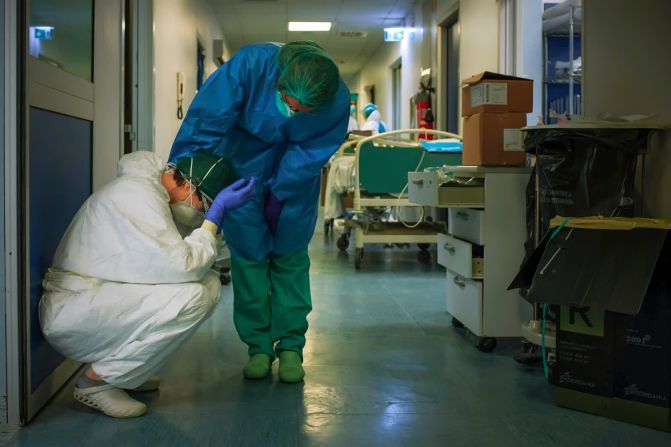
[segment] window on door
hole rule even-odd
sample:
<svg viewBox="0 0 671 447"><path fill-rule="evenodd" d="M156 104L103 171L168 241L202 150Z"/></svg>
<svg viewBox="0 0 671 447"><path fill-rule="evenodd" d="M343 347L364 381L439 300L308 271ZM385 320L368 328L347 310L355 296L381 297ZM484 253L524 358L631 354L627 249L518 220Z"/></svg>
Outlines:
<svg viewBox="0 0 671 447"><path fill-rule="evenodd" d="M30 4L29 45L29 54L42 61L88 81L92 81L93 63L93 0L63 0L56 2L52 0L31 0Z"/></svg>

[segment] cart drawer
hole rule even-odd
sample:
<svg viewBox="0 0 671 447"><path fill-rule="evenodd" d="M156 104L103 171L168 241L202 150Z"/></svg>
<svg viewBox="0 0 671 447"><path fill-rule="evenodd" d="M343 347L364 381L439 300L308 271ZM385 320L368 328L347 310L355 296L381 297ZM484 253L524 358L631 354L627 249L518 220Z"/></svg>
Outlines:
<svg viewBox="0 0 671 447"><path fill-rule="evenodd" d="M433 172L410 172L408 175L408 198L410 202L423 205L432 206L438 206L438 191L439 181L437 175Z"/></svg>
<svg viewBox="0 0 671 447"><path fill-rule="evenodd" d="M438 234L437 251L437 255L438 263L453 272L467 278L482 278L484 262L482 256L477 252L476 247L469 243L444 234Z"/></svg>
<svg viewBox="0 0 671 447"><path fill-rule="evenodd" d="M474 243L480 245L485 245L484 234L484 211L482 210L467 208L450 208L448 212L449 233L457 237Z"/></svg>
<svg viewBox="0 0 671 447"><path fill-rule="evenodd" d="M441 186L441 181L439 176L434 172L408 172L408 197L410 202L423 205L438 207L472 207L479 208L484 207L485 190L484 186Z"/></svg>
<svg viewBox="0 0 671 447"><path fill-rule="evenodd" d="M482 312L483 308L482 289L482 282L480 281L467 279L459 275L448 270L447 275L447 310L451 315L462 323L473 333L477 336L483 336L482 325Z"/></svg>
<svg viewBox="0 0 671 447"><path fill-rule="evenodd" d="M467 187L455 186L444 186L438 188L438 206L443 207L478 207L483 208L485 201L485 190L484 186L471 186Z"/></svg>

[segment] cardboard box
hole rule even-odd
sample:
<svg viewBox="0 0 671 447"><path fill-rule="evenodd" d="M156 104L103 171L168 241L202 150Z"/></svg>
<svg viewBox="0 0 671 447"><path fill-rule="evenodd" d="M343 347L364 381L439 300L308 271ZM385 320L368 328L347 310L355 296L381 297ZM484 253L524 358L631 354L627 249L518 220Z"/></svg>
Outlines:
<svg viewBox="0 0 671 447"><path fill-rule="evenodd" d="M557 367L553 377L557 386L555 400L558 405L671 432L671 281L668 273L671 269L671 237L667 237L669 223L657 228L618 229L616 225L602 226L593 218L594 230L583 227L558 229L552 238L545 238L525 263L510 287L530 286L526 299L560 306L557 340ZM620 219L619 223L636 221L636 219Z"/></svg>
<svg viewBox="0 0 671 447"><path fill-rule="evenodd" d="M615 343L615 361L614 394L617 398L666 408L670 408L671 396L671 314L666 311L661 311L655 315L647 314L632 316L622 315L619 320Z"/></svg>
<svg viewBox="0 0 671 447"><path fill-rule="evenodd" d="M556 366L556 385L565 388L607 397L614 397L614 361L615 319L611 313L587 308L578 308L570 306L561 306L557 335Z"/></svg>
<svg viewBox="0 0 671 447"><path fill-rule="evenodd" d="M526 125L526 113L479 113L463 119L463 146L462 161L464 165L481 166L516 165L524 165L526 156L521 137L520 129Z"/></svg>
<svg viewBox="0 0 671 447"><path fill-rule="evenodd" d="M671 407L671 297L671 283L668 278L671 270L671 254L665 249L661 255L647 291L645 300L639 313L633 316L620 315L617 322L614 390L616 398L667 408ZM652 367L641 367L648 364Z"/></svg>
<svg viewBox="0 0 671 447"><path fill-rule="evenodd" d="M486 71L462 81L462 116L465 117L484 112L507 112L530 113L533 109L533 80L515 77Z"/></svg>
<svg viewBox="0 0 671 447"><path fill-rule="evenodd" d="M605 397L569 389L559 387L555 388L555 404L562 407L585 412L625 422L665 431L671 431L671 417L669 409L616 398Z"/></svg>

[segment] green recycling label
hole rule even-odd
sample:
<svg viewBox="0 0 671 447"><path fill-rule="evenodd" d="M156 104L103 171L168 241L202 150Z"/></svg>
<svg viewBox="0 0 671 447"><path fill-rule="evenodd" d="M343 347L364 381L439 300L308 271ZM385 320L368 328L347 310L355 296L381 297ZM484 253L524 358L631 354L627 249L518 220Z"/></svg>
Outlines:
<svg viewBox="0 0 671 447"><path fill-rule="evenodd" d="M560 329L565 331L594 336L604 337L604 333L605 311L593 310L588 307L566 306L561 306L560 323Z"/></svg>

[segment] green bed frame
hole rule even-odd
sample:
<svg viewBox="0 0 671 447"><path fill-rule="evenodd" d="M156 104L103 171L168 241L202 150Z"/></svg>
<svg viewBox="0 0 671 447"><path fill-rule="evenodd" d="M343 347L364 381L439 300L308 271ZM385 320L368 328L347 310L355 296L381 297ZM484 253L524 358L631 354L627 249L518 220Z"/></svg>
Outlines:
<svg viewBox="0 0 671 447"><path fill-rule="evenodd" d="M425 150L420 147L401 147L377 146L370 142L361 144L359 158L359 177L361 189L368 194L400 194L406 186L408 179L408 172L421 171L430 167L439 167L445 165L462 165L462 153L433 153L427 152L418 169L419 163Z"/></svg>

